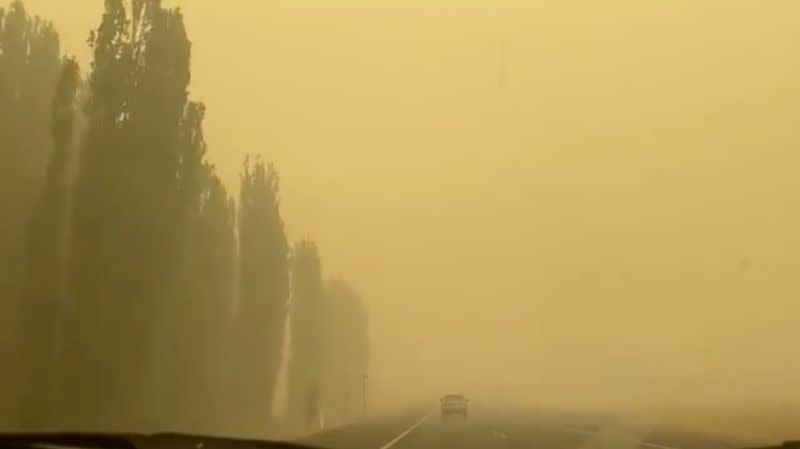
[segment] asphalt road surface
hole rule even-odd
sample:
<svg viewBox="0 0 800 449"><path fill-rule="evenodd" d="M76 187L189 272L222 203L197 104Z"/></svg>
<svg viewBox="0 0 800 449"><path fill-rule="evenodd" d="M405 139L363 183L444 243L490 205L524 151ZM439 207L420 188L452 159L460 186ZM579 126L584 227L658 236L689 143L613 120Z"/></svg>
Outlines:
<svg viewBox="0 0 800 449"><path fill-rule="evenodd" d="M388 416L321 432L300 440L301 443L332 449L590 449L732 449L747 446L740 441L724 440L700 435L674 431L611 416L598 415L558 414L531 411L485 410L471 408L469 420L463 421L456 418L443 421L436 410Z"/></svg>

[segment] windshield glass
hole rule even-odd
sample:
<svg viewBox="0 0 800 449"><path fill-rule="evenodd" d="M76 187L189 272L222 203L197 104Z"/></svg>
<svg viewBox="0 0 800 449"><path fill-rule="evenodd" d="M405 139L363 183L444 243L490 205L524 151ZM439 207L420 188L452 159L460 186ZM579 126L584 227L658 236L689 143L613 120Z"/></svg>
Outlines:
<svg viewBox="0 0 800 449"><path fill-rule="evenodd" d="M429 416L397 443L455 447L467 441L518 436L534 446L557 440L567 449L606 444L604 438L676 449L721 449L800 438L800 329L800 212L800 2L792 0L486 0L228 0L0 0L0 361L0 431L171 432L293 440L357 424L373 437L318 440L322 446L381 447ZM469 401L469 430L437 439L442 401Z"/></svg>

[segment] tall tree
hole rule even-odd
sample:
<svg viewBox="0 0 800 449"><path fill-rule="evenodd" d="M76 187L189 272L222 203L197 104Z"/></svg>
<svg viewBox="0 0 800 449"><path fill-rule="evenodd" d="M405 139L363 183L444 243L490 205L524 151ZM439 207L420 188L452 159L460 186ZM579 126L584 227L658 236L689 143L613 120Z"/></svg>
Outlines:
<svg viewBox="0 0 800 449"><path fill-rule="evenodd" d="M292 254L291 327L291 344L289 364L289 415L297 422L313 423L309 420L315 418L322 400L321 396L328 393L322 389L323 363L322 355L323 335L324 293L320 259L317 246L313 241L303 240L295 245Z"/></svg>
<svg viewBox="0 0 800 449"><path fill-rule="evenodd" d="M68 415L76 428L136 428L158 426L160 417L153 413L152 404L161 384L154 383L151 366L156 359L156 320L169 296L174 276L181 224L179 135L188 95L190 46L180 11L162 8L158 0L133 0L130 6L123 0L106 0L101 23L88 39L94 55L88 83L90 98L86 111L88 123L74 195L74 209L70 238L71 260L68 319L70 334L67 349L69 368L62 403L71 405Z"/></svg>
<svg viewBox="0 0 800 449"><path fill-rule="evenodd" d="M46 163L51 148L48 129L51 103L61 64L59 37L51 23L29 15L20 1L14 0L7 9L0 8L0 341L13 341L18 335L18 300L22 284L25 248L25 226L42 187ZM11 398L21 389L16 388L22 373L13 369L19 365L11 364L0 369L0 397ZM8 420L14 419L16 401L0 401L0 419ZM21 348L16 344L0 345L0 356L7 360L16 360L22 355L12 352Z"/></svg>
<svg viewBox="0 0 800 449"><path fill-rule="evenodd" d="M186 108L179 136L181 166L179 172L181 202L184 206L182 221L184 225L173 294L160 315L159 341L168 342L157 364L164 380L161 409L169 411L173 419L170 423L170 428L189 432L220 431L219 420L224 409L221 403L221 358L224 352L222 344L228 308L231 302L236 251L234 204L212 166L205 161L206 145L202 127L205 110L203 104L191 102Z"/></svg>
<svg viewBox="0 0 800 449"><path fill-rule="evenodd" d="M194 374L180 403L185 404L186 414L190 420L187 424L188 430L197 431L203 430L223 432L219 421L226 409L224 398L226 394L221 385L226 368L221 362L226 351L224 332L227 328L227 316L233 293L233 279L236 254L235 223L235 207L224 186L213 171L213 167L207 166L207 179L201 198L201 207L195 220L190 224L193 237L188 253L187 265L190 297L192 304L187 304L186 314L192 331L186 341L189 346L189 354L193 355L184 369Z"/></svg>
<svg viewBox="0 0 800 449"><path fill-rule="evenodd" d="M69 163L74 157L74 147L78 117L78 90L81 82L78 64L74 59L65 59L56 90L51 113L51 132L53 148L43 193L33 212L28 229L28 245L25 281L19 309L21 326L19 334L19 346L24 352L20 359L25 361L26 373L24 378L27 382L20 390L24 395L20 409L23 413L23 427L30 427L55 425L48 420L49 405L54 397L52 372L58 368L59 355L57 346L59 325L59 309L64 306L64 276L67 262L66 255L65 235L68 217Z"/></svg>
<svg viewBox="0 0 800 449"><path fill-rule="evenodd" d="M324 310L323 337L323 355L324 389L326 393L326 414L330 420L345 421L361 415L365 400L363 388L369 365L369 347L368 318L362 297L349 283L339 278L326 282L325 289L326 300Z"/></svg>
<svg viewBox="0 0 800 449"><path fill-rule="evenodd" d="M288 243L279 209L279 176L273 164L266 164L259 158L245 160L241 180L238 229L240 261L238 286L240 298L236 327L239 331L236 340L243 358L236 364L241 368L237 394L237 403L245 419L241 424L243 432L260 432L269 418L281 362L281 351L287 313L287 299L289 286L288 261Z"/></svg>
<svg viewBox="0 0 800 449"><path fill-rule="evenodd" d="M4 276L19 265L17 258L24 247L24 239L20 238L24 233L24 227L43 184L44 171L51 147L48 129L51 104L61 65L59 37L52 24L39 18L29 16L20 0L14 0L6 11L0 7L0 118L0 213L0 236L2 244L0 254L4 259L9 256L15 257L10 263L6 262L0 271ZM15 278L3 277L4 283L19 281L19 276Z"/></svg>

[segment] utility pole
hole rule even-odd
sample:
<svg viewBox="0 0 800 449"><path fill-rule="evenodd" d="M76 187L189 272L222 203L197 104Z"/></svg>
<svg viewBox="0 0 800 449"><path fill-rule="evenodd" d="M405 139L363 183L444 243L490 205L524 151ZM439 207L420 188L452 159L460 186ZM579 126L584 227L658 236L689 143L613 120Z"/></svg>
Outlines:
<svg viewBox="0 0 800 449"><path fill-rule="evenodd" d="M362 391L363 407L363 411L362 409L363 414L366 414L366 384L368 377L365 373L363 376L362 383Z"/></svg>
<svg viewBox="0 0 800 449"><path fill-rule="evenodd" d="M506 68L505 41L501 40L499 43L498 74L498 84L500 88L504 88L506 83Z"/></svg>

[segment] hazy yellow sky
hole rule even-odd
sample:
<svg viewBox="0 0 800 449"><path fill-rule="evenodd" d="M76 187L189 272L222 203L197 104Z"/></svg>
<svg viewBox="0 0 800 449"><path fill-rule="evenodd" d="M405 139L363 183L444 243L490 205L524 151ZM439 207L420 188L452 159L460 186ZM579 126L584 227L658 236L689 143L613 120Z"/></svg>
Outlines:
<svg viewBox="0 0 800 449"><path fill-rule="evenodd" d="M185 11L193 48L192 96L209 104L207 132L212 157L232 189L237 189L238 170L245 152L259 152L281 169L284 213L292 239L309 235L319 242L327 273L351 279L369 301L374 339L373 395L386 400L449 389L509 395L590 400L660 397L689 378L704 385L680 394L728 395L732 385L741 398L789 396L800 401L800 383L785 373L800 370L800 355L793 349L800 337L794 318L800 310L800 176L800 63L800 3L795 0L526 0L510 1L178 0ZM85 37L98 20L101 0L25 0L30 9L56 21L66 49L88 61ZM500 41L505 41L506 87L498 87Z"/></svg>

